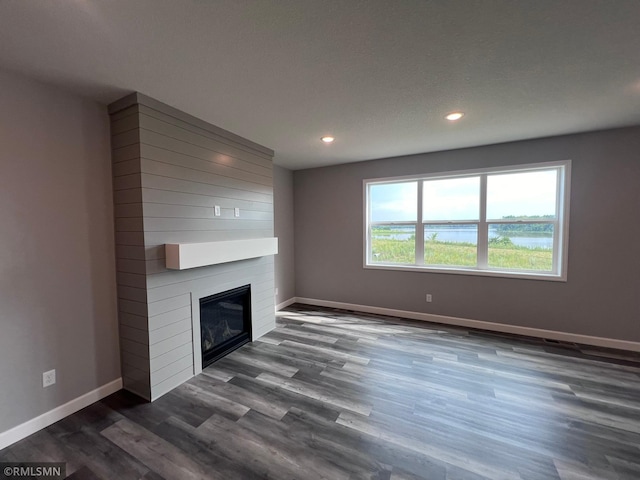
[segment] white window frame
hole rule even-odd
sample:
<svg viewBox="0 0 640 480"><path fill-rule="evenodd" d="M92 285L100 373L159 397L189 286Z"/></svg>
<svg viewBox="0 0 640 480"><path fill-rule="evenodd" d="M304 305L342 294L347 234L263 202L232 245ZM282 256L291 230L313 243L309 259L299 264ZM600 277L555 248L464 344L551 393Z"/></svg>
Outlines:
<svg viewBox="0 0 640 480"><path fill-rule="evenodd" d="M553 281L567 281L570 196L571 160L560 161L445 172L421 175L367 179L363 180L364 222L364 244L363 267L367 269L415 271L438 273L518 278ZM556 218L551 220L524 220L520 221L498 220L486 220L487 175L523 173L558 168L556 196ZM489 223L519 224L528 223L532 224L549 223L554 225L553 256L553 265L551 273L531 270L508 270L489 267L487 257L489 233ZM480 215L478 221L424 221L422 217L423 199L423 181L427 180L456 178L480 176ZM440 266L424 265L424 226L455 224L478 224L477 267ZM381 222L370 222L369 190L371 185L408 182L417 181L417 221ZM415 225L416 257L416 264L370 263L370 247L371 229L372 225Z"/></svg>

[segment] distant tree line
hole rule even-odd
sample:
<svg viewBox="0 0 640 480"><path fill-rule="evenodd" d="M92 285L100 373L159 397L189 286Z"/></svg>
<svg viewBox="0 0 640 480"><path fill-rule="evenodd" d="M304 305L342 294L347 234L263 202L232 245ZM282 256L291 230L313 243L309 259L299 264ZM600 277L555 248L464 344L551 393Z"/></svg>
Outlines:
<svg viewBox="0 0 640 480"><path fill-rule="evenodd" d="M500 224L496 226L495 231L501 235L526 234L553 234L553 224L546 223L540 224L518 223L512 224ZM524 220L528 221L535 220L553 220L556 215L544 215L542 216L506 216L502 218L505 220L515 220L513 221Z"/></svg>

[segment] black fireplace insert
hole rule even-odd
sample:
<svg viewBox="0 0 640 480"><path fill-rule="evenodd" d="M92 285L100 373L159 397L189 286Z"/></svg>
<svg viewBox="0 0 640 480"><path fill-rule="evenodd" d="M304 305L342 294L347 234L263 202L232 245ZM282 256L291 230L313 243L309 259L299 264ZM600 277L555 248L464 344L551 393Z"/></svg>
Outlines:
<svg viewBox="0 0 640 480"><path fill-rule="evenodd" d="M237 288L216 294L200 299L200 317L202 356L202 364L203 368L251 340L251 295L250 284Z"/></svg>

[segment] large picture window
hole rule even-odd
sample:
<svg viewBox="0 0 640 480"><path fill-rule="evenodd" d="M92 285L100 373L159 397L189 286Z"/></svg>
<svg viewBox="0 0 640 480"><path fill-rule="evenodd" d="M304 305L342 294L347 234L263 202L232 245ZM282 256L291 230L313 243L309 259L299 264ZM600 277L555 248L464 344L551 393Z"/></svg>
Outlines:
<svg viewBox="0 0 640 480"><path fill-rule="evenodd" d="M420 269L455 273L542 278L558 280L566 280L570 161L512 167L443 173L428 176L365 180L365 268Z"/></svg>

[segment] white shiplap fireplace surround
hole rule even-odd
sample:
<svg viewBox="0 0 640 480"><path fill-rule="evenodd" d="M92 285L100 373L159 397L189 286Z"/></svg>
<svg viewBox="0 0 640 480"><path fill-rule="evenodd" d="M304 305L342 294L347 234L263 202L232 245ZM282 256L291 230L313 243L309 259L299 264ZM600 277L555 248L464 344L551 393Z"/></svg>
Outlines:
<svg viewBox="0 0 640 480"><path fill-rule="evenodd" d="M277 239L273 238L273 208L272 151L138 93L134 93L110 105L114 187L119 323L123 382L125 388L152 402L201 370L201 353L199 349L199 299L247 284L251 284L252 341L275 327L274 282L274 255L277 251Z"/></svg>

